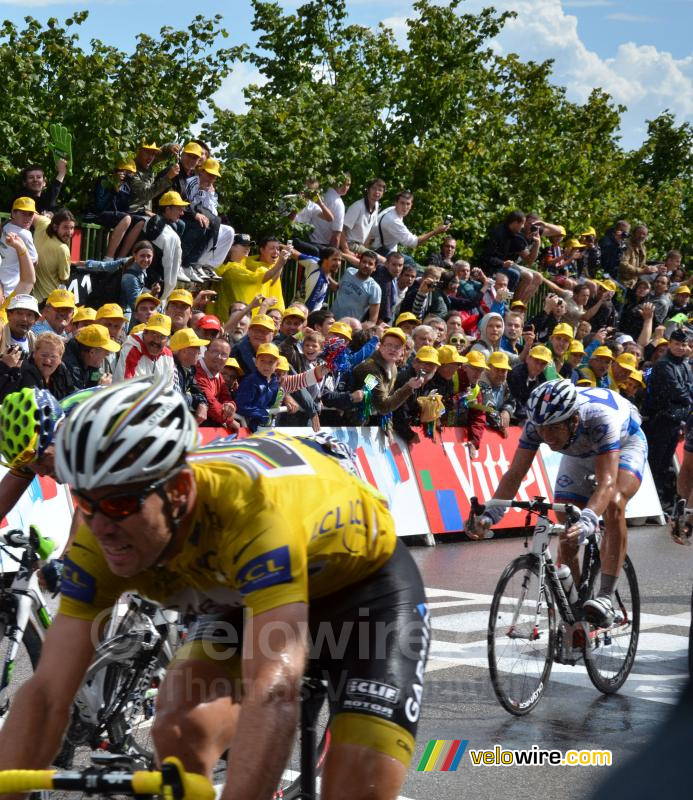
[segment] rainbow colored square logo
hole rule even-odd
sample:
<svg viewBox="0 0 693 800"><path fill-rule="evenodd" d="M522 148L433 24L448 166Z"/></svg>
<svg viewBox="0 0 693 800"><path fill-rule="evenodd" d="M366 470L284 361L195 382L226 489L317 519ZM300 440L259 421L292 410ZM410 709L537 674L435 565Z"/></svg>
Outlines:
<svg viewBox="0 0 693 800"><path fill-rule="evenodd" d="M417 771L456 771L457 768L466 749L469 740L429 740L428 744L418 765Z"/></svg>

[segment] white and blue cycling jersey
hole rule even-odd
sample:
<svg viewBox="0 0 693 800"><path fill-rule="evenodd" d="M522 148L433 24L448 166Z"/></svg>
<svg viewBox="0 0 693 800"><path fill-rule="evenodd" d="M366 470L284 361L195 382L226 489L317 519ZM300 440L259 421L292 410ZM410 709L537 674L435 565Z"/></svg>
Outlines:
<svg viewBox="0 0 693 800"><path fill-rule="evenodd" d="M591 481L596 456L613 451L619 451L619 469L628 471L641 481L647 458L647 440L640 426L641 418L635 406L617 393L605 388L587 387L578 389L579 419L577 431L567 446L558 452L563 454L555 487L554 500L558 502L585 502L592 492ZM518 446L523 449L537 450L542 442L534 424L528 421L525 425Z"/></svg>

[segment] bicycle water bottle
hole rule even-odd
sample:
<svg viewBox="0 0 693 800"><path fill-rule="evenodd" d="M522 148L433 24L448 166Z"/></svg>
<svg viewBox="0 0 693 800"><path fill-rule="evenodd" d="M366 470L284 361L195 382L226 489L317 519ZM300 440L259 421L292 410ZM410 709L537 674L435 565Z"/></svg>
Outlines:
<svg viewBox="0 0 693 800"><path fill-rule="evenodd" d="M578 593L573 578L570 567L564 564L557 568L556 573L561 583L569 603L573 605L577 600Z"/></svg>

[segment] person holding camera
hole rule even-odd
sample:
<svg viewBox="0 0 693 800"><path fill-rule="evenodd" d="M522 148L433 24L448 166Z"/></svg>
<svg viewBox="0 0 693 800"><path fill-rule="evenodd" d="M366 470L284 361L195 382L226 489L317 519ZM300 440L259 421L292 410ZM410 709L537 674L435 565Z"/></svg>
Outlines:
<svg viewBox="0 0 693 800"><path fill-rule="evenodd" d="M623 252L618 269L618 281L627 288L633 287L640 276L657 272L657 266L647 264L647 252L644 244L649 234L647 226L639 223L634 229L632 235Z"/></svg>
<svg viewBox="0 0 693 800"><path fill-rule="evenodd" d="M400 306L399 312L411 311L418 319L422 319L431 314L444 318L447 314L448 310L443 291L440 285L442 271L440 267L430 266L425 268L423 276L412 285L407 292Z"/></svg>
<svg viewBox="0 0 693 800"><path fill-rule="evenodd" d="M430 239L434 236L447 231L452 221L452 217L448 216L443 223L431 230L420 235L413 234L404 223L404 219L409 213L413 207L414 195L410 190L402 190L395 197L395 204L385 209L379 216L374 235L373 247L380 255L387 256L391 251L396 250L401 246L411 248L415 248ZM414 263L410 257L404 257L408 263Z"/></svg>
<svg viewBox="0 0 693 800"><path fill-rule="evenodd" d="M625 220L618 220L613 227L609 228L604 235L599 241L598 245L601 252L601 265L604 273L613 279L618 277L620 263L623 256L630 233L630 223Z"/></svg>

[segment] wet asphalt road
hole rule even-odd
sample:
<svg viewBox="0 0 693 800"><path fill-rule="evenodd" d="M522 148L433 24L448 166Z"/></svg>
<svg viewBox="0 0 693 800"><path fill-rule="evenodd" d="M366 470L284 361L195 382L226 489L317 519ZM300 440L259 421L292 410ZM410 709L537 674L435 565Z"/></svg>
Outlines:
<svg viewBox="0 0 693 800"><path fill-rule="evenodd" d="M445 800L462 797L518 800L548 796L567 798L588 798L610 767L520 766L473 766L468 749L490 748L497 744L508 748L610 749L616 766L643 747L668 714L686 680L691 587L693 583L693 548L675 545L663 528L648 527L629 530L629 552L638 576L641 598L641 635L633 672L618 694L607 696L600 694L589 681L583 667L555 667L542 701L529 715L517 719L503 710L494 697L486 665L468 664L463 651L451 665L449 642L455 643L459 630L484 645L491 594L506 563L524 552L522 538L501 538L480 542L439 543L435 548L415 547L410 549L422 572L432 602L433 644L413 766L402 793L406 798ZM469 739L468 747L455 773L417 773L415 769L429 739ZM483 597L466 598L467 593Z"/></svg>

